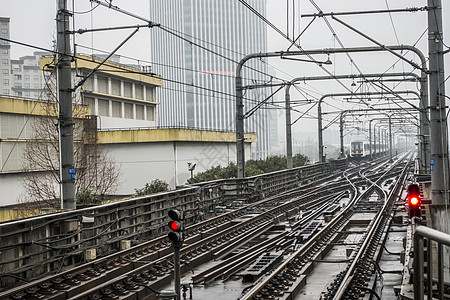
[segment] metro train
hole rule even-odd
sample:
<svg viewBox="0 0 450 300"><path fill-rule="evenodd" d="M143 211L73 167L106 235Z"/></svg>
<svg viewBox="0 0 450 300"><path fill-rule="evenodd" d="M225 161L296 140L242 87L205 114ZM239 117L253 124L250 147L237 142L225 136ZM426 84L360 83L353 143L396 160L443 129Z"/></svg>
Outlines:
<svg viewBox="0 0 450 300"><path fill-rule="evenodd" d="M352 141L350 145L350 151L349 156L352 157L362 157L369 156L370 154L370 148L368 143L361 141Z"/></svg>

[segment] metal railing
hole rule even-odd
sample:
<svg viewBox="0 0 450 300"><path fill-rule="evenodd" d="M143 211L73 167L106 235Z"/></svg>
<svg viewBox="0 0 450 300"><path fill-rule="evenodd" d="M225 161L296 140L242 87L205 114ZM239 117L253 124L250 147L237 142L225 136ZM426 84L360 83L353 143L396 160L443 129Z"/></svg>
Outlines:
<svg viewBox="0 0 450 300"><path fill-rule="evenodd" d="M427 286L427 299L433 299L433 263L432 246L433 241L437 243L437 271L438 275L437 282L437 289L438 299L444 299L444 252L443 245L450 246L450 235L434 229L424 226L419 226L415 228L414 237L414 300L424 299L424 287ZM424 276L424 257L425 255L424 246L425 241L426 243L426 257L427 255L426 279Z"/></svg>

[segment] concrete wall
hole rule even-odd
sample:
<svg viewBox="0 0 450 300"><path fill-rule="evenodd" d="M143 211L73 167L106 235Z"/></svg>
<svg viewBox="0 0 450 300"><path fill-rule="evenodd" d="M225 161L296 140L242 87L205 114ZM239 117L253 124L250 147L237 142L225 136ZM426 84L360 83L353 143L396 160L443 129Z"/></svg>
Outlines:
<svg viewBox="0 0 450 300"><path fill-rule="evenodd" d="M236 162L236 148L235 143L189 142L162 142L158 143L111 144L101 146L112 155L122 171L122 181L118 188L117 193L122 194L129 194L134 193L136 188L142 188L145 184L157 178L166 181L172 189L178 186L185 184L190 177L190 173L188 170L188 162L196 164L194 174L201 172L218 165L225 166L232 162ZM249 157L251 152L251 148L250 144L245 144L246 156Z"/></svg>
<svg viewBox="0 0 450 300"><path fill-rule="evenodd" d="M1 190L0 199L0 206L15 204L17 203L17 200L21 194L23 190L21 184L22 176L18 173L0 173L0 192Z"/></svg>
<svg viewBox="0 0 450 300"><path fill-rule="evenodd" d="M148 183L157 178L166 181L172 190L177 186L185 184L190 177L187 164L188 162L197 164L193 175L199 172L203 172L213 166L221 165L225 166L232 162L236 162L236 144L229 142L160 142L142 143L110 144L101 145L113 158L117 163L121 170L121 179L116 191L117 194L134 194L136 188L142 188ZM0 173L0 189L2 192L0 196L0 206L16 204L19 196L24 192L21 184L22 176L18 173ZM246 153L246 157L250 157L251 149L250 143L246 143L245 147ZM35 176L39 176L38 172Z"/></svg>

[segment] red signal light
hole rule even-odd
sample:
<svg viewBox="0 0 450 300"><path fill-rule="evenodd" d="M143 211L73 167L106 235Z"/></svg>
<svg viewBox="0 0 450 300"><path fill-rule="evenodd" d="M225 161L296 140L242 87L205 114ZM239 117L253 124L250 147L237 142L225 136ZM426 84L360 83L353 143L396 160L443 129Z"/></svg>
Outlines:
<svg viewBox="0 0 450 300"><path fill-rule="evenodd" d="M169 221L169 226L172 230L176 231L180 230L180 224L178 222L172 221L170 223Z"/></svg>
<svg viewBox="0 0 450 300"><path fill-rule="evenodd" d="M421 215L421 210L420 212L421 205L420 188L418 184L416 183L412 183L408 186L407 191L408 209L409 217L411 218L416 217L420 217Z"/></svg>
<svg viewBox="0 0 450 300"><path fill-rule="evenodd" d="M415 196L411 196L410 199L410 205L415 206L416 206L420 203L419 198Z"/></svg>
<svg viewBox="0 0 450 300"><path fill-rule="evenodd" d="M168 215L171 220L168 222L168 226L171 230L168 234L168 238L174 243L179 243L183 241L184 240L184 236L183 231L184 231L183 220L183 213L177 210L169 210Z"/></svg>

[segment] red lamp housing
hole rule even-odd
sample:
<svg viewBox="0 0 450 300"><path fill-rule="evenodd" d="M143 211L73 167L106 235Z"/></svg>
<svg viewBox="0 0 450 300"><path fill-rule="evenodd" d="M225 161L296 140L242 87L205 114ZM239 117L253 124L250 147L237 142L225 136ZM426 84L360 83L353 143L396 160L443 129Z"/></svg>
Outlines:
<svg viewBox="0 0 450 300"><path fill-rule="evenodd" d="M421 207L421 203L420 188L418 184L414 183L413 183L408 186L407 193L408 209L409 215L411 218L415 216L420 217L421 213L420 209Z"/></svg>

